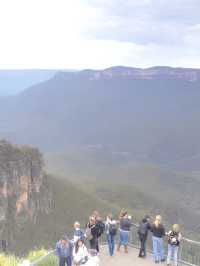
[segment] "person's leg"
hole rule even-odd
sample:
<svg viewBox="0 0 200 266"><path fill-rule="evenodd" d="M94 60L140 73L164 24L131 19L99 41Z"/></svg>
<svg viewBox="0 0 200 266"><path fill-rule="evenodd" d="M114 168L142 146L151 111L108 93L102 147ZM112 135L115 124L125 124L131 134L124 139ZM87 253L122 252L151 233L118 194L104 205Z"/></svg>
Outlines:
<svg viewBox="0 0 200 266"><path fill-rule="evenodd" d="M117 251L120 251L120 248L122 244L123 240L123 232L121 231L119 231L119 242L118 246Z"/></svg>
<svg viewBox="0 0 200 266"><path fill-rule="evenodd" d="M178 253L179 247L178 246L174 246L174 255L173 253L174 259L174 265L177 266L178 264Z"/></svg>
<svg viewBox="0 0 200 266"><path fill-rule="evenodd" d="M90 245L90 249L96 249L96 247L95 238L93 238L89 241Z"/></svg>
<svg viewBox="0 0 200 266"><path fill-rule="evenodd" d="M125 253L128 253L128 245L129 237L129 233L128 232L124 232L124 249Z"/></svg>
<svg viewBox="0 0 200 266"><path fill-rule="evenodd" d="M144 235L143 243L143 247L144 257L146 257L146 247L147 235Z"/></svg>
<svg viewBox="0 0 200 266"><path fill-rule="evenodd" d="M115 248L115 236L112 236L112 252L114 256Z"/></svg>
<svg viewBox="0 0 200 266"><path fill-rule="evenodd" d="M60 257L59 260L59 266L65 266L65 258Z"/></svg>
<svg viewBox="0 0 200 266"><path fill-rule="evenodd" d="M66 260L66 262L67 266L72 266L72 258L71 257L67 257Z"/></svg>
<svg viewBox="0 0 200 266"><path fill-rule="evenodd" d="M109 234L107 234L107 240L109 251L110 256L112 256L112 248L111 235Z"/></svg>
<svg viewBox="0 0 200 266"><path fill-rule="evenodd" d="M139 253L139 257L142 257L142 236L143 235L139 234L140 248Z"/></svg>
<svg viewBox="0 0 200 266"><path fill-rule="evenodd" d="M170 265L172 254L172 247L169 243L168 245L168 250L167 261L167 265Z"/></svg>
<svg viewBox="0 0 200 266"><path fill-rule="evenodd" d="M99 248L99 241L97 237L96 242L96 249L99 254L100 249Z"/></svg>
<svg viewBox="0 0 200 266"><path fill-rule="evenodd" d="M158 239L157 238L153 236L152 238L153 248L153 253L155 262L158 262L159 261L158 250Z"/></svg>
<svg viewBox="0 0 200 266"><path fill-rule="evenodd" d="M160 257L162 262L165 261L165 255L164 252L165 254L164 249L164 245L163 240L161 237L159 240L160 253Z"/></svg>

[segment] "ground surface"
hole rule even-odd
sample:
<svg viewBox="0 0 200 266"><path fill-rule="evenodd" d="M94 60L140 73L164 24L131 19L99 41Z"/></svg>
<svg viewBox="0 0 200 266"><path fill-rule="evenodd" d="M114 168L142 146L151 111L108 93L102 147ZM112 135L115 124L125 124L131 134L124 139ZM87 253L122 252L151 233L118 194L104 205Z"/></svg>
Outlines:
<svg viewBox="0 0 200 266"><path fill-rule="evenodd" d="M114 256L113 257L109 257L107 247L103 247L101 250L100 260L101 264L99 265L104 266L151 266L155 265L152 256L149 255L146 259L144 259L138 258L138 251L137 249L129 248L129 253L125 255L123 251L119 252L116 252Z"/></svg>

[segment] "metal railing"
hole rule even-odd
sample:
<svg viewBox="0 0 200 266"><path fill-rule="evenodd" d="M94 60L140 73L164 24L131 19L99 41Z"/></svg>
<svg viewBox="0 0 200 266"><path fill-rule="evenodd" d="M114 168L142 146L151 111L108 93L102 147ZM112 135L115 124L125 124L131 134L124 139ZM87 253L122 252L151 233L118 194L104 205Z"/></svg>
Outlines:
<svg viewBox="0 0 200 266"><path fill-rule="evenodd" d="M179 265L198 266L200 266L200 242L191 240L183 237L181 241L181 242L179 250ZM140 246L139 240L138 237L138 225L136 224L134 224L131 231L130 238L130 244L132 247L139 248ZM149 253L152 253L152 243L151 238L149 235L147 242L147 249ZM167 239L165 242L165 249L167 253Z"/></svg>
<svg viewBox="0 0 200 266"><path fill-rule="evenodd" d="M200 242L194 241L186 238L182 238L182 239L179 251L179 266L200 266ZM31 263L31 266L43 266L44 264L50 266L57 266L58 261L55 255L55 250L52 250L44 256L38 259L38 260ZM138 237L138 225L134 224L131 231L130 236L130 246L139 250L140 244ZM151 237L150 234L147 240L147 248L148 252L152 254L152 244ZM105 245L105 237L103 236L101 240L101 245ZM165 241L165 249L167 253L167 241ZM116 242L118 241L118 237L116 237Z"/></svg>

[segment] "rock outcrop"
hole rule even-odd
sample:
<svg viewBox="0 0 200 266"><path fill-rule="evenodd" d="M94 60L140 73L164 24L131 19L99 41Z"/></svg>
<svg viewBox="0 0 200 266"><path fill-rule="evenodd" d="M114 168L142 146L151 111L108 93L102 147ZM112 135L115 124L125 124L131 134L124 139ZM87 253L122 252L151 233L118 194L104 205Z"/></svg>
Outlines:
<svg viewBox="0 0 200 266"><path fill-rule="evenodd" d="M27 223L36 223L37 219L38 213L49 213L53 207L53 199L47 183L47 177L43 171L44 162L43 161L42 155L37 149L25 146L22 147L14 146L5 141L0 141L0 239L6 239L7 243L12 243L16 231L22 226Z"/></svg>

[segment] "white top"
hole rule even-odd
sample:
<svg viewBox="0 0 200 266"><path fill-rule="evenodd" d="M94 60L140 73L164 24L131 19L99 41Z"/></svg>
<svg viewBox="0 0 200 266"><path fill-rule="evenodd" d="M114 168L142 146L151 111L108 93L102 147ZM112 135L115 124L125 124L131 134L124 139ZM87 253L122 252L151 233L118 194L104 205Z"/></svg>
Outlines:
<svg viewBox="0 0 200 266"><path fill-rule="evenodd" d="M80 247L79 248L77 253L75 252L75 248L74 246L73 253L73 257L75 262L79 262L86 257L90 256L89 255L88 251L85 245L84 244Z"/></svg>
<svg viewBox="0 0 200 266"><path fill-rule="evenodd" d="M105 222L106 230L106 234L109 234L109 231L110 225L115 225L118 223L114 220L110 220L108 217L107 220Z"/></svg>

